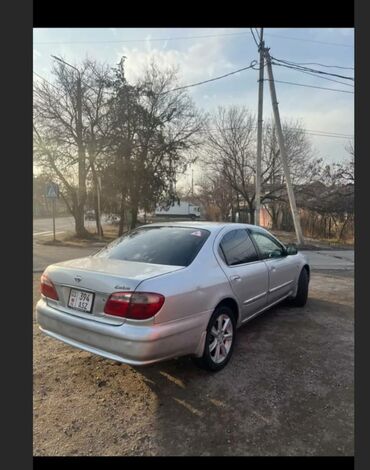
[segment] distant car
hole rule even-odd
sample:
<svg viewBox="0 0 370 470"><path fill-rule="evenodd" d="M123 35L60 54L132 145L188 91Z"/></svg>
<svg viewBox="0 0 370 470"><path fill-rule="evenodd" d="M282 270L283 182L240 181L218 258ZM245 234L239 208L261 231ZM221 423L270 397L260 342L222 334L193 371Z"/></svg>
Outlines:
<svg viewBox="0 0 370 470"><path fill-rule="evenodd" d="M86 211L85 216L85 220L95 220L95 212L92 210L88 210L90 211Z"/></svg>
<svg viewBox="0 0 370 470"><path fill-rule="evenodd" d="M212 371L218 371L228 363L234 348L237 328L284 299L289 298L294 305L301 307L306 304L310 275L310 269L305 257L292 245L285 246L265 229L248 224L193 222L161 223L140 227L116 240L92 256L54 264L47 268L41 278L41 298L36 307L38 324L44 333L73 346L110 359L133 365L144 365L183 355L192 355L199 366Z"/></svg>

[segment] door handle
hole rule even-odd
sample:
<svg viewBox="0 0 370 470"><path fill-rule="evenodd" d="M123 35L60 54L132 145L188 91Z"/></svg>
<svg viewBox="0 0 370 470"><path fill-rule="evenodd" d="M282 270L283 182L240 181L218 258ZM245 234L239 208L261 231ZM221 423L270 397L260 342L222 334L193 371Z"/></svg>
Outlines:
<svg viewBox="0 0 370 470"><path fill-rule="evenodd" d="M242 278L238 275L234 275L230 277L230 280L233 281L240 281L241 279Z"/></svg>
<svg viewBox="0 0 370 470"><path fill-rule="evenodd" d="M271 266L273 267L270 267L270 272L275 272L276 271L276 267L275 266Z"/></svg>

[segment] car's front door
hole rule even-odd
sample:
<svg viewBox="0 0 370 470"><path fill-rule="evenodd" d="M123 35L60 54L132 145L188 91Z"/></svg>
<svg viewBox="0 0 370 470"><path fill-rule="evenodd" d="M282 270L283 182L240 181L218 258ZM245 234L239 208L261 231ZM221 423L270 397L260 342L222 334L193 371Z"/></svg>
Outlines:
<svg viewBox="0 0 370 470"><path fill-rule="evenodd" d="M266 264L260 260L256 249L246 229L235 229L229 231L223 235L217 247L218 255L221 260L221 266L229 280L232 289L238 299L241 306L241 313L242 321L246 319L265 307L267 303L268 279L268 272Z"/></svg>
<svg viewBox="0 0 370 470"><path fill-rule="evenodd" d="M258 249L260 256L264 261L268 269L269 277L269 282L267 302L269 305L292 293L294 288L294 284L297 274L297 266L292 257L288 256L285 249L277 240L265 233L256 229L248 229L249 232Z"/></svg>

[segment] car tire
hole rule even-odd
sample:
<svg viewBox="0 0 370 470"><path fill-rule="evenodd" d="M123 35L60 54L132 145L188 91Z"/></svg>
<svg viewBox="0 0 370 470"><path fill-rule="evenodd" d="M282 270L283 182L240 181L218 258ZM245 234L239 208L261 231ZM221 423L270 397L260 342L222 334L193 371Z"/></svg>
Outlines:
<svg viewBox="0 0 370 470"><path fill-rule="evenodd" d="M194 357L193 360L197 366L209 371L216 372L224 368L229 361L232 355L234 347L236 335L236 322L234 312L227 306L220 305L213 313L208 324L204 350L202 357ZM214 336L217 332L218 337Z"/></svg>
<svg viewBox="0 0 370 470"><path fill-rule="evenodd" d="M300 274L298 282L297 294L294 298L290 299L291 304L297 307L302 307L306 304L308 296L309 277L308 274L307 269L303 268Z"/></svg>

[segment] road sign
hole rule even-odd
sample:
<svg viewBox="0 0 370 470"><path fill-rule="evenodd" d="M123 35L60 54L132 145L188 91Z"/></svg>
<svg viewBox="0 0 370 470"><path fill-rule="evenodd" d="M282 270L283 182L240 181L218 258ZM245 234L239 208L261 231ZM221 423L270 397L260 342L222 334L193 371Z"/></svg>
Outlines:
<svg viewBox="0 0 370 470"><path fill-rule="evenodd" d="M47 198L54 199L60 198L59 197L59 186L55 183L48 183L46 186L46 190L45 194Z"/></svg>
<svg viewBox="0 0 370 470"><path fill-rule="evenodd" d="M46 198L51 199L52 201L52 206L53 226L53 240L56 241L55 232L55 203L57 198L58 200L59 196L59 186L55 183L51 182L46 184L45 193Z"/></svg>

